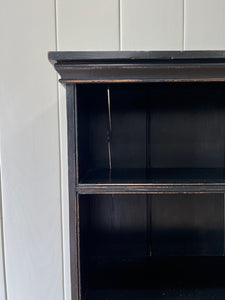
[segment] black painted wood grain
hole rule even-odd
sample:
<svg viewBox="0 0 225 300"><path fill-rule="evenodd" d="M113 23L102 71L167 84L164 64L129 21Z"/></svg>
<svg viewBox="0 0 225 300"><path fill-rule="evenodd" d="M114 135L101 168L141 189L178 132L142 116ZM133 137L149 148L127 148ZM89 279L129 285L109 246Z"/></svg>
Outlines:
<svg viewBox="0 0 225 300"><path fill-rule="evenodd" d="M61 75L61 82L71 84L77 82L146 82L169 81L225 81L225 56L224 51L172 51L128 52L119 51L121 52L49 52L49 59L53 64L58 73Z"/></svg>
<svg viewBox="0 0 225 300"><path fill-rule="evenodd" d="M144 61L148 60L155 61L159 60L164 62L169 60L174 61L174 60L185 61L202 61L207 60L218 61L223 61L225 58L225 51L59 51L55 52L51 50L48 54L49 59L53 64L56 62L73 62L79 61L83 62L86 61L91 62L95 61L100 62L111 61L115 63L122 61L128 61L134 63L137 61Z"/></svg>
<svg viewBox="0 0 225 300"><path fill-rule="evenodd" d="M224 250L223 240L224 232L224 218L223 214L224 206L224 198L223 194L199 194L195 195L152 195L152 251L153 255L170 256L223 256Z"/></svg>

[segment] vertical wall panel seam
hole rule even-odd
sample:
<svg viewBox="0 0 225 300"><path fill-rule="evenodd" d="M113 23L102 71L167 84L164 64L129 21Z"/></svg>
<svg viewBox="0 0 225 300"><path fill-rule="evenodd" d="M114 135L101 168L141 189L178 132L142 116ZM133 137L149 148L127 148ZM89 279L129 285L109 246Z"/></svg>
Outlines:
<svg viewBox="0 0 225 300"><path fill-rule="evenodd" d="M0 226L1 230L0 233L0 237L2 241L2 249L0 249L0 251L2 251L3 268L2 272L3 271L4 288L5 290L5 300L9 299L8 298L7 288L6 273L5 253L4 233L3 226L3 211L2 198L3 200L2 193L1 178L1 167L0 170L0 222L1 222Z"/></svg>
<svg viewBox="0 0 225 300"><path fill-rule="evenodd" d="M61 145L60 124L60 110L59 91L59 87L58 74L56 74L57 94L57 111L58 137L58 141L59 161L59 180L60 200L60 223L61 241L62 263L62 282L63 296L63 300L66 300L65 291L65 285L64 264L64 245L63 224L63 215L62 210L63 212L62 203L62 156ZM55 33L55 50L58 51L58 17L57 0L54 0L54 13Z"/></svg>
<svg viewBox="0 0 225 300"><path fill-rule="evenodd" d="M58 12L57 7L57 0L54 0L54 15L55 31L55 48L57 52L58 48L58 29L57 18L58 20L57 16Z"/></svg>
<svg viewBox="0 0 225 300"><path fill-rule="evenodd" d="M122 10L122 0L118 0L119 16L118 15L119 21L118 19L119 23L119 50L121 51L123 47L122 46L122 21L121 17L122 18L121 14Z"/></svg>
<svg viewBox="0 0 225 300"><path fill-rule="evenodd" d="M182 45L183 49L181 50L185 50L185 16L186 4L185 0L183 0L183 41Z"/></svg>

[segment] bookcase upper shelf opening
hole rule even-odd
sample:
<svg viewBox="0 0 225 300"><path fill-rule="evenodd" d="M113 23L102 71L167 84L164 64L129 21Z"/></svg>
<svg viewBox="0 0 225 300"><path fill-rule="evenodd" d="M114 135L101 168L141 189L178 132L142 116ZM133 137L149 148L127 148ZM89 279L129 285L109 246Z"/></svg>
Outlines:
<svg viewBox="0 0 225 300"><path fill-rule="evenodd" d="M222 82L212 83L153 83L117 84L109 85L101 84L77 85L76 91L77 101L79 183L105 184L148 183L154 184L161 183L224 183L225 129L225 86Z"/></svg>

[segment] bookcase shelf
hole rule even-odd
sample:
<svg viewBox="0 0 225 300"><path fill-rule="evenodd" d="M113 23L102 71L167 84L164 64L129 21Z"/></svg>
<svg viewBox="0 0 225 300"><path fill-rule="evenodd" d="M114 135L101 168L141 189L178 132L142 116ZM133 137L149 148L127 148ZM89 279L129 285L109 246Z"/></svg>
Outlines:
<svg viewBox="0 0 225 300"><path fill-rule="evenodd" d="M68 164L71 283L72 300L117 300L133 299L164 300L225 300L225 225L225 60L225 51L186 51L121 52L49 52L49 58L66 88L67 102Z"/></svg>
<svg viewBox="0 0 225 300"><path fill-rule="evenodd" d="M77 187L77 191L82 194L101 193L197 193L201 192L208 193L225 193L225 172L224 168L180 168L174 169L170 168L166 169L165 168L139 169L118 169L101 169L88 171L86 176L80 182Z"/></svg>

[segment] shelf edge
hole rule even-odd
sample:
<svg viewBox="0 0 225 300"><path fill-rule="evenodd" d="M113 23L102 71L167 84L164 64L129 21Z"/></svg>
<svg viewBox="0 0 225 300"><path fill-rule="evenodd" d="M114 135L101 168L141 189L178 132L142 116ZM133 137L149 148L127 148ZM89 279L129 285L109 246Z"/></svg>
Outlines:
<svg viewBox="0 0 225 300"><path fill-rule="evenodd" d="M76 191L80 194L170 194L168 193L175 194L179 194L194 193L198 194L205 193L225 193L225 184L218 183L210 184L197 183L195 184L77 184Z"/></svg>

